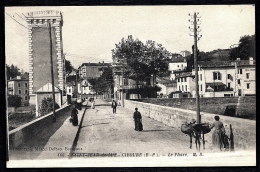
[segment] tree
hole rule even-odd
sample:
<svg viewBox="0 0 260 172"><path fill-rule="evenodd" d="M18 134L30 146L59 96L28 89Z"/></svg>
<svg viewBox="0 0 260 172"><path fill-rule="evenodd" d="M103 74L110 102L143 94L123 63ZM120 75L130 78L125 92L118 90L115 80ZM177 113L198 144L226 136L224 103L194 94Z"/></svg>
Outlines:
<svg viewBox="0 0 260 172"><path fill-rule="evenodd" d="M73 67L70 61L65 59L65 69L66 73L71 73L74 68Z"/></svg>
<svg viewBox="0 0 260 172"><path fill-rule="evenodd" d="M91 85L92 85L92 89L97 93L95 94L100 94L109 93L110 90L111 92L111 85L114 83L113 78L112 69L108 67L104 68L102 68L102 75L98 78L90 79L88 80Z"/></svg>
<svg viewBox="0 0 260 172"><path fill-rule="evenodd" d="M169 56L170 52L169 52L160 44L158 44L154 41L150 40L146 41L146 44L143 44L140 40L136 39L134 40L131 35L125 40L123 37L118 44L115 44L116 47L112 50L112 58L114 63L121 65L124 69L124 76L129 78L135 80L137 85L139 84L139 81L147 81L147 78L150 78L152 74L161 76L168 74L168 66ZM151 82L146 82L149 83Z"/></svg>
<svg viewBox="0 0 260 172"><path fill-rule="evenodd" d="M21 102L22 98L16 95L8 95L8 106L11 107L20 107L21 106Z"/></svg>
<svg viewBox="0 0 260 172"><path fill-rule="evenodd" d="M40 116L45 115L53 111L53 101L52 97L48 97L43 99L40 107L39 108L39 113L42 115ZM54 109L55 107L55 110L60 108L58 104L55 102Z"/></svg>
<svg viewBox="0 0 260 172"><path fill-rule="evenodd" d="M18 71L21 70L16 66L13 65L13 64L10 66L6 64L6 73L7 79L14 78L17 76L21 75L22 74Z"/></svg>
<svg viewBox="0 0 260 172"><path fill-rule="evenodd" d="M231 61L232 60L237 60L235 59L240 58L242 60L248 60L250 56L251 57L255 58L255 35L253 35L251 36L247 35L240 38L238 47L232 48L229 55Z"/></svg>

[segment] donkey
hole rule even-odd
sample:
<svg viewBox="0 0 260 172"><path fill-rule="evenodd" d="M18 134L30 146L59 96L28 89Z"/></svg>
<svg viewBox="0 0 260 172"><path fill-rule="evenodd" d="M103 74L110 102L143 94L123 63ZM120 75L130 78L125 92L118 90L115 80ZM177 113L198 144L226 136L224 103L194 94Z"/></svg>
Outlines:
<svg viewBox="0 0 260 172"><path fill-rule="evenodd" d="M196 120L195 122L188 124L182 124L181 129L182 132L189 135L190 137L190 149L192 149L192 137L196 138L195 139L196 149L200 150L200 149L201 141L200 143L201 135L202 135L203 150L204 148L205 150L205 145L204 134L206 134L210 132L211 130L209 126L209 123L207 123L195 124Z"/></svg>

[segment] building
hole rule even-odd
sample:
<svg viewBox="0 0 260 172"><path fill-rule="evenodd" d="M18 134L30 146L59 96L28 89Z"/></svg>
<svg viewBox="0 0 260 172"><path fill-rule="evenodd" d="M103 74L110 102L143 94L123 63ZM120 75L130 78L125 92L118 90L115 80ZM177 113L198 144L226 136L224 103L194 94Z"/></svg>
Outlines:
<svg viewBox="0 0 260 172"><path fill-rule="evenodd" d="M190 52L186 50L182 51L180 53L183 57L187 57L187 56L191 55L191 52Z"/></svg>
<svg viewBox="0 0 260 172"><path fill-rule="evenodd" d="M195 75L192 74L192 72L182 72L184 73L180 73L180 75L176 76L177 88L176 94L173 94L173 98L189 97L193 97L195 96L191 94L195 91L196 87L195 82Z"/></svg>
<svg viewBox="0 0 260 172"><path fill-rule="evenodd" d="M226 61L198 61L198 79L199 91L200 97L215 97L236 96L240 96L255 95L255 62L251 57L250 60L246 60ZM193 96L196 94L194 90ZM193 69L193 75L195 72Z"/></svg>
<svg viewBox="0 0 260 172"><path fill-rule="evenodd" d="M182 57L175 57L177 58L173 58L169 63L169 68L167 69L171 72L170 77L171 80L175 80L176 76L177 76L186 71L187 65L186 59Z"/></svg>
<svg viewBox="0 0 260 172"><path fill-rule="evenodd" d="M256 83L255 72L256 74L255 67L255 59L254 61L252 57L250 57L249 60L239 60L235 62L234 62L236 70L236 81L234 95L237 96L246 96L255 95L256 93Z"/></svg>
<svg viewBox="0 0 260 172"><path fill-rule="evenodd" d="M30 104L36 104L36 91L43 87L48 83L51 83L51 68L53 68L54 83L54 87L57 87L62 92L64 84L63 77L64 77L63 70L64 63L63 57L62 34L63 19L60 11L47 10L45 11L38 11L25 13L26 20L28 25L29 53L29 86ZM51 56L52 58L52 64L51 61Z"/></svg>
<svg viewBox="0 0 260 172"><path fill-rule="evenodd" d="M164 78L161 78L157 77L156 80L157 84L155 84L161 88L161 91L157 92L157 95L160 97L165 97L169 96L169 94L176 91L177 85L176 80L172 80Z"/></svg>
<svg viewBox="0 0 260 172"><path fill-rule="evenodd" d="M9 80L8 83L8 95L16 95L22 98L21 101L22 104L28 104L29 102L29 81L28 77L18 76L14 78Z"/></svg>
<svg viewBox="0 0 260 172"><path fill-rule="evenodd" d="M101 64L101 62L97 63L84 63L78 68L80 77L88 79L93 78L99 78L102 74L103 70L102 69L107 67L112 65L110 64L112 63L104 63L104 60Z"/></svg>

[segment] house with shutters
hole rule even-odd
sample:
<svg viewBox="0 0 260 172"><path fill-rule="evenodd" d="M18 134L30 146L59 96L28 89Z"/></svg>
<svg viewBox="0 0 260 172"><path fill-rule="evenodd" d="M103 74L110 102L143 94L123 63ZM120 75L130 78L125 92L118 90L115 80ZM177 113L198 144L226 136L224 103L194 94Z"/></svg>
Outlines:
<svg viewBox="0 0 260 172"><path fill-rule="evenodd" d="M244 96L255 95L255 62L252 57L247 60L240 60L238 59L234 61L198 61L198 81L199 91L200 97L215 97L238 96ZM195 71L193 69L192 74L195 75ZM195 91L191 94L195 97Z"/></svg>
<svg viewBox="0 0 260 172"><path fill-rule="evenodd" d="M8 85L8 90L7 94L10 95L16 95L20 97L21 97L21 103L24 104L28 104L29 102L29 77L28 73L26 73L19 76L18 76L7 81L8 82L7 87Z"/></svg>

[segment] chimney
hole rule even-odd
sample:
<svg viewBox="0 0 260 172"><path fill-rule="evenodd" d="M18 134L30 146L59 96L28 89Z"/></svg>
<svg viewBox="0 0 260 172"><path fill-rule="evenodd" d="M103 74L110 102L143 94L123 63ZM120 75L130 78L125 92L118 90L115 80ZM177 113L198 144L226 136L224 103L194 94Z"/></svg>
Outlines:
<svg viewBox="0 0 260 172"><path fill-rule="evenodd" d="M252 65L253 65L253 57L249 57L249 64Z"/></svg>
<svg viewBox="0 0 260 172"><path fill-rule="evenodd" d="M20 80L21 78L21 76L16 76L18 77L16 78Z"/></svg>

